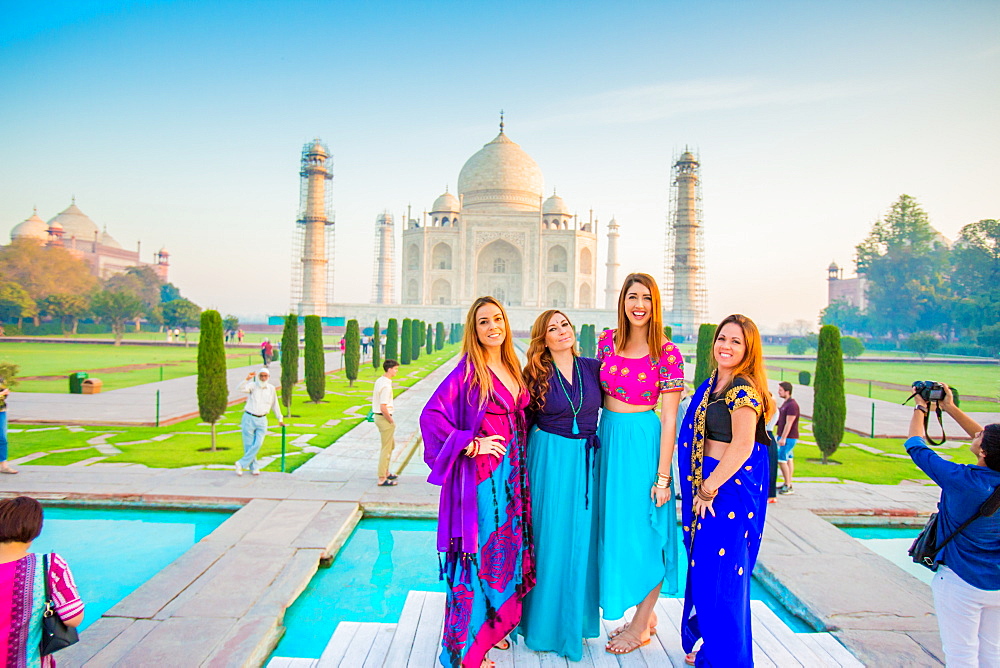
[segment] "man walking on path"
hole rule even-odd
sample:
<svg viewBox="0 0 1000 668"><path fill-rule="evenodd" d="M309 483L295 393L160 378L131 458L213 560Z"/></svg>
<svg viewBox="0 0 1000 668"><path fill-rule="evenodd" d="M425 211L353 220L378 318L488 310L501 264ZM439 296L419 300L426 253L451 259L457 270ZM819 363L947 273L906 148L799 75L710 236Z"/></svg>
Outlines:
<svg viewBox="0 0 1000 668"><path fill-rule="evenodd" d="M253 475L259 475L260 471L256 457L267 431L267 414L273 410L280 426L284 426L283 418L280 412L275 387L268 382L269 372L267 368L262 368L255 374L250 372L237 391L248 394L241 422L242 437L244 453L243 457L235 463L236 475L242 476L244 469L249 469Z"/></svg>
<svg viewBox="0 0 1000 668"><path fill-rule="evenodd" d="M272 358L273 348L268 338L264 338L261 344L261 353L263 360L264 366L268 366Z"/></svg>
<svg viewBox="0 0 1000 668"><path fill-rule="evenodd" d="M794 467L793 451L799 436L799 423L800 407L792 395L793 384L783 380L779 384L778 395L784 400L779 410L779 415L776 428L778 441L778 462L784 481L782 487L778 490L779 494L790 494L794 493L792 482Z"/></svg>
<svg viewBox="0 0 1000 668"><path fill-rule="evenodd" d="M396 486L397 476L389 473L389 465L394 446L395 421L393 417L393 395L391 379L397 374L399 365L396 360L386 360L383 364L384 374L375 381L372 398L372 410L374 414L374 421L379 431L381 439L381 447L377 473L379 486Z"/></svg>

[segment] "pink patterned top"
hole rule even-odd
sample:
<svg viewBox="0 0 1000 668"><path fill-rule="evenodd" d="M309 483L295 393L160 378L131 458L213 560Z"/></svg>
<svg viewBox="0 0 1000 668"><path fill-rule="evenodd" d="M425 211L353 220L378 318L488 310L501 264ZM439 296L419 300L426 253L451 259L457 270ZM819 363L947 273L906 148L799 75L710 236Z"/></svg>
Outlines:
<svg viewBox="0 0 1000 668"><path fill-rule="evenodd" d="M616 354L614 347L614 338L615 330L609 329L603 332L598 342L597 359L601 361L600 374L601 387L606 394L629 404L655 406L661 393L681 391L684 380L682 355L672 342L666 340L661 349L659 359L655 362L648 356L641 358L629 358Z"/></svg>

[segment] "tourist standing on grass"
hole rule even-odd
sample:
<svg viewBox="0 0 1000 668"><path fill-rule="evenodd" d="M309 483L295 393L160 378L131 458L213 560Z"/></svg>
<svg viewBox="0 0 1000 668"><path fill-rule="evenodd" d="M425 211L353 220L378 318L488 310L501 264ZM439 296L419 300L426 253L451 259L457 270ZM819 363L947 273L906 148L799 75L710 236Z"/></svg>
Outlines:
<svg viewBox="0 0 1000 668"><path fill-rule="evenodd" d="M283 417L280 411L275 387L269 383L269 371L265 366L255 374L251 372L237 390L247 395L244 413L241 420L242 439L244 453L242 458L235 463L236 474L242 476L244 470L249 470L254 475L259 475L260 471L257 459L257 455L261 447L268 428L267 417L268 413L273 411L280 426L284 426Z"/></svg>
<svg viewBox="0 0 1000 668"><path fill-rule="evenodd" d="M10 466L7 461L8 457L8 428L7 401L10 391L6 383L6 379L0 376L0 473L5 474L16 474L18 471Z"/></svg>
<svg viewBox="0 0 1000 668"><path fill-rule="evenodd" d="M936 556L940 564L931 584L942 643L948 668L1000 667L1000 511L991 516L978 517L952 538ZM914 463L942 488L938 506L937 545L939 545L975 514L1000 484L1000 424L991 424L983 428L955 405L951 389L945 384L945 397L939 404L972 439L970 450L977 460L975 465L958 464L944 459L927 445L925 427L928 405L918 394L905 446Z"/></svg>
<svg viewBox="0 0 1000 668"><path fill-rule="evenodd" d="M528 436L527 455L528 476L531 486L532 526L537 574L535 587L525 598L520 631L531 650L553 652L577 662L583 658L583 639L600 636L594 460L599 444L597 436L598 416L602 402L599 373L600 363L595 359L577 357L575 332L567 316L558 310L546 310L534 322L523 375L531 396L529 415L533 424Z"/></svg>
<svg viewBox="0 0 1000 668"><path fill-rule="evenodd" d="M377 472L379 486L396 486L398 476L389 473L389 466L394 446L394 437L396 425L393 415L393 397L392 380L399 370L399 363L394 360L385 360L382 365L384 372L374 383L372 398L372 410L374 417L374 421L379 431L381 440L381 446Z"/></svg>
<svg viewBox="0 0 1000 668"><path fill-rule="evenodd" d="M776 435L778 447L778 463L783 479L783 484L779 490L779 494L794 494L792 482L794 471L794 448L799 437L799 425L800 409L798 403L792 396L793 385L786 381L780 381L778 390L779 398L784 400L778 411L779 415L776 428Z"/></svg>
<svg viewBox="0 0 1000 668"><path fill-rule="evenodd" d="M46 578L48 582L55 613L67 627L78 627L84 619L84 607L68 565L58 554L39 555L29 552L32 543L41 532L43 523L43 509L36 499L22 496L16 498L0 500L0 617L0 651L5 658L7 668L53 668L56 664L52 655L40 656L40 645L42 638L42 618L46 610Z"/></svg>
<svg viewBox="0 0 1000 668"><path fill-rule="evenodd" d="M598 345L601 387L605 396L598 434L601 445L597 459L597 492L600 601L605 619L619 619L631 606L638 606L631 621L612 632L606 650L616 654L627 654L649 643L657 623L654 607L664 580L676 583L678 542L676 507L672 492L672 464L676 438L676 417L684 380L682 355L664 335L659 289L649 274L633 273L625 279L618 301L618 328L602 332ZM653 409L660 403L660 418Z"/></svg>
<svg viewBox="0 0 1000 668"><path fill-rule="evenodd" d="M750 606L750 583L763 532L769 472L766 421L775 408L768 392L759 331L751 319L739 314L726 317L715 331L713 349L714 372L695 392L682 429L678 452L681 482L684 540L688 555L687 580L681 624L682 643L689 666L753 666ZM697 640L704 639L700 650L694 651Z"/></svg>
<svg viewBox="0 0 1000 668"><path fill-rule="evenodd" d="M431 396L420 417L425 460L431 470L428 481L441 486L437 540L441 577L448 585L440 662L446 667L480 668L494 665L485 655L493 646L510 647L505 637L521 622L522 600L535 583L525 449L526 433L525 409L529 400L517 359L507 315L499 301L492 297L480 297L474 302L467 315L462 345L463 358Z"/></svg>

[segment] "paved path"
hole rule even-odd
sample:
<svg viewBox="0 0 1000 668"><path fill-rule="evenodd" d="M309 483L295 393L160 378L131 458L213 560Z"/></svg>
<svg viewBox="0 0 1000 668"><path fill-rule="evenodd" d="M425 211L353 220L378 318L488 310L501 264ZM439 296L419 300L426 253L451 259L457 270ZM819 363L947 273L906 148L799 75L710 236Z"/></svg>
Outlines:
<svg viewBox="0 0 1000 668"><path fill-rule="evenodd" d="M59 393L12 393L8 400L9 418L12 423L41 424L155 425L157 416L157 393L159 393L159 424L170 424L190 418L198 414L197 393L197 376L188 376L90 395ZM235 390L249 372L259 370L260 364L227 369L230 405L246 397ZM339 352L326 353L326 367L328 371L341 367L341 356ZM270 365L272 385L280 386L281 364L273 361ZM304 362L299 358L299 379L304 378Z"/></svg>

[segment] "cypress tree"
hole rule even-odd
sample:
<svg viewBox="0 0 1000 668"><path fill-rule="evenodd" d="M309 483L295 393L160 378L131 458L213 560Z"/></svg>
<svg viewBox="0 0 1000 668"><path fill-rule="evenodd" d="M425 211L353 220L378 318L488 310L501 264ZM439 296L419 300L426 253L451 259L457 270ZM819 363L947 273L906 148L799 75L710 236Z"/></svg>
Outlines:
<svg viewBox="0 0 1000 668"><path fill-rule="evenodd" d="M410 364L412 351L413 347L411 339L411 320L408 318L403 318L402 327L400 335L400 356L399 361L401 365L406 365Z"/></svg>
<svg viewBox="0 0 1000 668"><path fill-rule="evenodd" d="M842 440L846 418L846 403L843 370L843 359L840 340L840 330L834 325L825 325L820 328L814 386L813 433L817 444L823 455L822 463L826 464L830 456L834 454Z"/></svg>
<svg viewBox="0 0 1000 668"><path fill-rule="evenodd" d="M352 318L347 324L345 337L346 341L345 358L345 374L349 381L349 386L353 386L353 383L358 377L360 357L360 333L358 321Z"/></svg>
<svg viewBox="0 0 1000 668"><path fill-rule="evenodd" d="M197 357L197 395L200 419L211 425L211 451L216 451L216 422L224 414L228 401L228 394L225 352L222 319L216 310L208 310L201 313L200 334Z"/></svg>
<svg viewBox="0 0 1000 668"><path fill-rule="evenodd" d="M411 361L417 361L420 356L422 347L423 325L422 320L413 319L411 322Z"/></svg>
<svg viewBox="0 0 1000 668"><path fill-rule="evenodd" d="M672 341L672 327L669 325L665 325L664 328L664 334L667 339L667 340Z"/></svg>
<svg viewBox="0 0 1000 668"><path fill-rule="evenodd" d="M316 315L309 315L304 318L305 342L305 377L307 393L313 403L318 403L323 400L325 393L326 380L325 371L325 357L323 345L322 324L320 316Z"/></svg>
<svg viewBox="0 0 1000 668"><path fill-rule="evenodd" d="M694 383L696 388L711 375L714 337L716 326L710 323L700 324L698 331L695 378Z"/></svg>
<svg viewBox="0 0 1000 668"><path fill-rule="evenodd" d="M286 315L281 342L281 400L286 409L286 416L291 417L290 409L293 389L298 379L298 316L294 314Z"/></svg>
<svg viewBox="0 0 1000 668"><path fill-rule="evenodd" d="M387 325L385 353L385 360L391 360L400 361L399 352L399 330L396 318L390 318Z"/></svg>
<svg viewBox="0 0 1000 668"><path fill-rule="evenodd" d="M445 344L445 332L444 323L440 321L436 323L435 336L435 349L439 351L442 350Z"/></svg>
<svg viewBox="0 0 1000 668"><path fill-rule="evenodd" d="M426 342L425 350L428 355L434 352L434 330L433 325L427 324L426 334L425 338Z"/></svg>
<svg viewBox="0 0 1000 668"><path fill-rule="evenodd" d="M376 320L373 327L374 331L372 339L373 350L372 355L372 364L375 369L379 369L382 363L381 354L381 335L380 324L378 320Z"/></svg>

